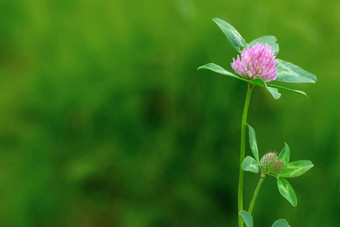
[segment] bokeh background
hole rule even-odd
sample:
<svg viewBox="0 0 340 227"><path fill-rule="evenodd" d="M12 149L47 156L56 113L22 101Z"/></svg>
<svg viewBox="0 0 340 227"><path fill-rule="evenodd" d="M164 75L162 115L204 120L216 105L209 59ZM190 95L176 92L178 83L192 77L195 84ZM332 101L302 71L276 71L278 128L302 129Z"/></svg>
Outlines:
<svg viewBox="0 0 340 227"><path fill-rule="evenodd" d="M230 62L237 53L211 19L217 17L225 19L237 28L247 41L266 35L275 35L280 45L279 57L296 64L319 76L318 84L291 85L309 93L309 99L283 91L281 100L276 101L263 89L255 88L249 112L249 122L256 130L261 155L270 150L280 151L286 142L291 146L291 160L310 159L316 166L304 176L290 180L298 196L298 208L293 208L277 191L275 178L268 178L264 183L253 214L257 226L270 226L277 218L285 218L294 226L340 226L340 140L339 75L340 1L281 0L277 1L176 0L170 1L142 0L103 0L99 1L79 0L0 0L0 226L115 226L119 227L198 226L236 226L239 144L241 113L246 90L244 83L206 71L196 71L197 67L208 62L214 62L230 69ZM246 172L245 195L245 207L247 207L259 176Z"/></svg>

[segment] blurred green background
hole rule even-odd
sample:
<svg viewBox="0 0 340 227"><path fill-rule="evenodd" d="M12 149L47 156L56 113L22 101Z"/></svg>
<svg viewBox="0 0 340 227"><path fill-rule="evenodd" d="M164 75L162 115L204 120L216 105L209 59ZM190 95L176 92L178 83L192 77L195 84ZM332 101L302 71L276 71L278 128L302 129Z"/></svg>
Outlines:
<svg viewBox="0 0 340 227"><path fill-rule="evenodd" d="M255 88L250 107L248 121L256 130L261 155L270 150L280 151L286 142L291 146L291 160L310 159L316 166L305 175L291 180L298 198L298 207L294 208L277 192L275 178L268 178L263 184L253 215L257 226L270 226L277 218L285 218L294 226L340 226L340 152L339 117L340 1L281 0L277 1L227 1L179 0L167 1L145 0L103 0L99 1L79 0L0 0L0 226L115 226L119 227L190 226L236 226L239 144L241 113L246 90L244 83L206 71L196 71L197 67L208 62L215 62L230 70L230 62L237 53L211 19L217 17L225 19L237 28L247 41L266 35L275 35L280 45L279 57L296 64L318 76L318 83L292 86L308 92L309 99L283 91L281 100L276 101L263 89ZM247 207L259 176L246 172L245 195L245 207Z"/></svg>

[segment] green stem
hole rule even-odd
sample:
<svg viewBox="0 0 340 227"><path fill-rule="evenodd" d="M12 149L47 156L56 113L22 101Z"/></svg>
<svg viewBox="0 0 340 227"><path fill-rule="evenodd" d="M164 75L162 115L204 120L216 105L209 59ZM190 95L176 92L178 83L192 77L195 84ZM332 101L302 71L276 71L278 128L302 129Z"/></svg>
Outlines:
<svg viewBox="0 0 340 227"><path fill-rule="evenodd" d="M245 156L245 151L246 131L247 121L248 109L252 92L253 86L252 84L248 84L248 88L244 105L241 127L241 139L240 158L239 175L238 196L238 214L243 210L243 177L244 173L241 167L243 161ZM239 219L239 227L243 227L243 221L242 216L238 215Z"/></svg>
<svg viewBox="0 0 340 227"><path fill-rule="evenodd" d="M261 175L260 179L254 192L253 197L250 204L248 212L249 214L253 214L252 213L255 203L256 199L260 189L265 177L264 175Z"/></svg>

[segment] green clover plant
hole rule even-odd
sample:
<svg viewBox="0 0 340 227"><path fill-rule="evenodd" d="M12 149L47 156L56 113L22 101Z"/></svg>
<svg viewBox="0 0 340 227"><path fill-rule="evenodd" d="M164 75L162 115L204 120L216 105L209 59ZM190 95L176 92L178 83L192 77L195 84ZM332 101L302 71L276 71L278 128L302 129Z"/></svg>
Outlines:
<svg viewBox="0 0 340 227"><path fill-rule="evenodd" d="M289 62L279 59L278 58L276 63L277 71L277 77L273 80L265 80L268 79L260 75L246 76L244 74L238 75L228 71L222 67L214 63L209 63L201 66L197 69L203 69L210 70L223 75L230 76L237 79L247 82L248 84L261 86L267 89L273 97L274 99L278 99L282 96L277 89L298 93L307 97L306 93L302 91L284 87L268 82L276 81L290 83L315 83L317 80L316 76ZM275 36L266 36L260 37L252 41L248 44L236 29L228 23L223 20L218 18L214 18L213 20L219 27L225 35L235 49L240 53L250 47L253 47L257 44L268 44L276 57L279 51L279 46L277 40ZM236 72L239 70L235 70Z"/></svg>
<svg viewBox="0 0 340 227"><path fill-rule="evenodd" d="M273 152L266 153L260 160L256 139L255 130L249 125L249 137L250 147L254 157L249 156L245 157L245 148L247 121L248 110L253 89L256 85L265 88L275 100L281 97L279 90L283 90L300 94L307 97L306 93L302 91L284 87L274 82L297 83L315 83L317 80L316 76L289 62L277 58L279 51L279 47L276 37L272 36L266 36L260 37L248 43L245 40L235 28L223 20L215 17L213 20L222 31L229 41L239 54L236 59L234 57L231 66L236 73L235 74L214 63L210 63L203 65L198 68L208 70L246 82L248 86L243 111L241 125L240 164L239 174L238 199L239 227L242 227L244 222L248 227L253 226L253 219L251 215L254 207L257 195L266 176L272 176L276 178L279 192L286 199L295 207L297 203L296 195L292 187L286 178L291 178L299 176L303 174L313 167L312 161L299 161L289 162L290 150L287 143L279 155ZM261 174L259 182L255 190L248 212L244 211L243 206L244 171L248 171ZM276 227L282 226L283 227L290 225L283 219L279 219L271 226Z"/></svg>
<svg viewBox="0 0 340 227"><path fill-rule="evenodd" d="M253 227L253 219L251 215L254 207L257 196L264 180L266 176L271 176L277 178L277 185L279 193L286 199L290 202L292 206L297 207L297 200L296 195L292 187L289 182L284 178L291 178L300 176L306 172L313 167L312 161L305 160L289 162L290 158L290 149L287 143L282 150L278 156L275 152L269 152L264 155L259 160L259 153L256 138L255 130L248 124L249 136L249 142L252 153L254 157L248 156L243 160L241 167L243 171L247 171L255 173L261 173L260 179L254 192L253 197L249 206L248 212L243 210L239 213L247 227ZM283 219L279 219L271 226L275 227L275 226L279 227L289 226L287 221Z"/></svg>
<svg viewBox="0 0 340 227"><path fill-rule="evenodd" d="M275 152L270 152L266 154L259 160L259 155L255 131L250 125L248 125L249 131L249 139L250 147L254 157L248 156L245 158L241 166L244 171L247 171L257 173L261 170L261 176L250 205L248 211L251 215L256 199L257 195L264 180L266 176L272 176L277 179L277 183L278 189L281 195L291 203L293 207L297 206L297 199L294 191L292 187L289 182L284 178L292 178L300 176L305 173L313 167L312 161L304 160L289 162L290 158L290 149L287 143L282 150L278 156Z"/></svg>

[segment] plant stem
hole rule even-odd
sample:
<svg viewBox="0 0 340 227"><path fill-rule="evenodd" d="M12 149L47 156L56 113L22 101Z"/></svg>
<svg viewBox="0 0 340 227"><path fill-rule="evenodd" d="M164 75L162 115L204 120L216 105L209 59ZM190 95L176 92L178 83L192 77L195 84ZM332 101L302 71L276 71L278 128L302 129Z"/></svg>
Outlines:
<svg viewBox="0 0 340 227"><path fill-rule="evenodd" d="M252 214L253 209L255 204L256 199L260 189L265 177L264 175L261 175L260 179L254 192L253 197L249 206L249 208L248 213L251 214Z"/></svg>
<svg viewBox="0 0 340 227"><path fill-rule="evenodd" d="M238 196L238 207L239 227L243 227L243 220L241 216L239 214L242 209L243 211L243 177L244 173L241 167L243 161L245 156L245 151L246 131L247 121L248 109L252 92L253 86L252 84L248 84L248 88L244 105L241 127L241 136L240 157L239 175Z"/></svg>

